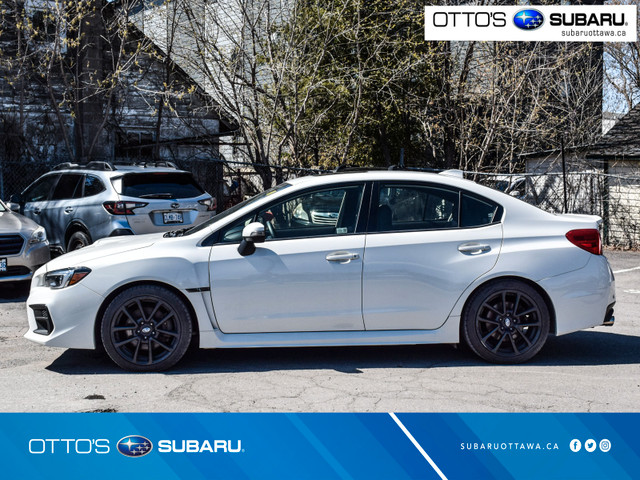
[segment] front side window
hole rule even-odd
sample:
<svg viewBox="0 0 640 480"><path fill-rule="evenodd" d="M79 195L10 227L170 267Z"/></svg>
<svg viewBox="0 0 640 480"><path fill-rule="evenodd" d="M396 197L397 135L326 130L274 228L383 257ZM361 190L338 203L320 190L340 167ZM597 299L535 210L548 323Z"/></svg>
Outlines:
<svg viewBox="0 0 640 480"><path fill-rule="evenodd" d="M355 232L358 221L364 186L358 185L309 192L292 197L248 215L221 230L220 243L240 242L242 229L253 221L264 223L268 239L301 238L314 236L345 235Z"/></svg>
<svg viewBox="0 0 640 480"><path fill-rule="evenodd" d="M408 185L400 185L382 184L379 190L377 211L375 217L376 231L398 231L439 229L454 228L458 226L458 214L459 194L455 191L430 186Z"/></svg>
<svg viewBox="0 0 640 480"><path fill-rule="evenodd" d="M56 182L58 175L49 175L44 177L39 180L25 192L24 197L26 203L30 202L45 201L49 199L49 195L53 186Z"/></svg>

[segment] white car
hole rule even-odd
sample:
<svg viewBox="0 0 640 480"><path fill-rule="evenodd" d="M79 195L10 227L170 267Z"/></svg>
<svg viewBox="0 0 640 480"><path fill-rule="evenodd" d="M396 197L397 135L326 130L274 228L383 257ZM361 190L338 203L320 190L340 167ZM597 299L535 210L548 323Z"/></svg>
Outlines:
<svg viewBox="0 0 640 480"><path fill-rule="evenodd" d="M29 330L25 338L47 346L94 349L101 345L117 365L134 371L167 369L182 358L192 342L204 348L465 343L479 356L491 362L516 363L531 359L542 348L548 335L560 335L586 328L613 324L614 278L601 246L598 217L581 215L552 215L507 195L454 176L400 171L372 171L297 178L271 189L191 229L132 237L103 239L90 246L54 259L36 272L27 303Z"/></svg>

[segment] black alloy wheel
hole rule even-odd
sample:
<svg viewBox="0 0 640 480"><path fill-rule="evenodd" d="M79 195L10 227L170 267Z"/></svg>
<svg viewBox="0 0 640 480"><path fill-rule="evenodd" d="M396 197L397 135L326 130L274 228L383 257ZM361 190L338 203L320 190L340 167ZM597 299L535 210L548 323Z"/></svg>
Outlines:
<svg viewBox="0 0 640 480"><path fill-rule="evenodd" d="M102 342L110 358L122 368L135 371L158 371L167 369L174 365L183 357L189 346L192 333L192 325L189 311L183 301L174 293L162 287L153 285L142 285L125 290L113 299L106 310L102 320L101 330Z"/></svg>
<svg viewBox="0 0 640 480"><path fill-rule="evenodd" d="M549 308L540 294L531 286L523 282L515 280L500 280L484 286L472 295L463 314L462 323L462 338L477 355L490 362L511 364L525 362L537 354L543 346L549 333L550 319Z"/></svg>

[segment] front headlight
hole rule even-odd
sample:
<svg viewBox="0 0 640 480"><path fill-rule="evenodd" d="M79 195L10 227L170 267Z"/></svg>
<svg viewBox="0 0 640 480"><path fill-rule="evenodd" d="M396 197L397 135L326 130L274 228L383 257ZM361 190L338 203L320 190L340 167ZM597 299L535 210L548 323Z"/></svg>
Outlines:
<svg viewBox="0 0 640 480"><path fill-rule="evenodd" d="M39 227L35 230L34 230L29 240L29 244L35 244L45 242L47 239L46 232L44 228L43 227Z"/></svg>
<svg viewBox="0 0 640 480"><path fill-rule="evenodd" d="M79 267L75 268L70 268L57 270L46 273L43 277L43 286L55 289L59 289L76 284L89 274L91 270L85 267Z"/></svg>

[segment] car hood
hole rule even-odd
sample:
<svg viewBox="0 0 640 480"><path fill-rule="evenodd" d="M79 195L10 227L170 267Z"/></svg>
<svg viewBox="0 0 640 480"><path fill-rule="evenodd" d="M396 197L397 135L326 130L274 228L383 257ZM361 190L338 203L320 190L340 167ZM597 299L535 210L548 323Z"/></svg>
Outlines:
<svg viewBox="0 0 640 480"><path fill-rule="evenodd" d="M40 226L33 221L17 213L7 211L5 212L0 212L0 234L13 234L22 232L29 234Z"/></svg>
<svg viewBox="0 0 640 480"><path fill-rule="evenodd" d="M134 250L151 247L156 241L162 238L163 233L158 234L153 234L133 236L123 236L100 239L91 245L75 251L70 252L52 260L46 266L48 271L64 268L84 266L93 260Z"/></svg>

